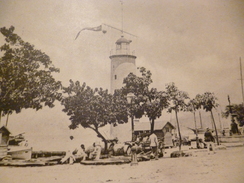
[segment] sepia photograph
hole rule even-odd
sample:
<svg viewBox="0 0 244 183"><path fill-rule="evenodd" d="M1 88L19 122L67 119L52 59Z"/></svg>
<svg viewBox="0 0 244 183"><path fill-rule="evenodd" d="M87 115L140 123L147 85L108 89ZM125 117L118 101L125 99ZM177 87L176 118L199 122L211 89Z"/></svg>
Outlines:
<svg viewBox="0 0 244 183"><path fill-rule="evenodd" d="M133 183L244 183L244 91L243 81L244 55L244 0L85 0L0 0L0 183L7 183Z"/></svg>

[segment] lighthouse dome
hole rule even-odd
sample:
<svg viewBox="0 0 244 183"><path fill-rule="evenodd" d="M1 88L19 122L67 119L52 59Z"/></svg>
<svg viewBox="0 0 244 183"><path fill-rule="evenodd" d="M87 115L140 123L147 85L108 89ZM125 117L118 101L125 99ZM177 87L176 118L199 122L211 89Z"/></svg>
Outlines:
<svg viewBox="0 0 244 183"><path fill-rule="evenodd" d="M125 36L120 36L122 37L116 41L116 44L127 43L128 44L132 42L131 40L127 40L127 39L123 37Z"/></svg>

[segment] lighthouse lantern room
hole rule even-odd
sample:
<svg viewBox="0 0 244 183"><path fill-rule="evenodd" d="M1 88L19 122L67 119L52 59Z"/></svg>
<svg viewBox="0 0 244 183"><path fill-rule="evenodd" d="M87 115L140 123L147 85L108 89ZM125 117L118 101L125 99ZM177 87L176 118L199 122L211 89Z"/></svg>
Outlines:
<svg viewBox="0 0 244 183"><path fill-rule="evenodd" d="M110 56L111 62L111 93L114 93L114 90L119 89L123 86L123 79L128 76L129 73L134 73L135 75L136 68L136 64L135 62L136 56L132 55L130 52L130 43L133 41L127 39L123 37L125 36L120 36L122 37L115 42L116 46L116 53Z"/></svg>

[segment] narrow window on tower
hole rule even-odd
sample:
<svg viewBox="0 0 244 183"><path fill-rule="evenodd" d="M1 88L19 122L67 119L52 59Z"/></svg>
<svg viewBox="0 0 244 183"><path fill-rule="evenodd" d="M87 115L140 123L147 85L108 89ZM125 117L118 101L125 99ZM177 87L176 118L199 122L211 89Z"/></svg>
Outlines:
<svg viewBox="0 0 244 183"><path fill-rule="evenodd" d="M116 80L117 79L117 75L114 75L114 79Z"/></svg>

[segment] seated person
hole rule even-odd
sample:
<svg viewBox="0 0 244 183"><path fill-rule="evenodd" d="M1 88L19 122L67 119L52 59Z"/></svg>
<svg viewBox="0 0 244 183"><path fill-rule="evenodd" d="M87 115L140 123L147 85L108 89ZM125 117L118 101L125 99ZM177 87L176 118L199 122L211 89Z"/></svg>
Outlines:
<svg viewBox="0 0 244 183"><path fill-rule="evenodd" d="M77 153L78 149L74 147L74 140L73 142L74 137L72 136L70 136L70 139L71 141L66 152L65 156L61 159L60 163L62 163L62 164L68 161L70 163L68 164L73 164L75 161L76 160L75 155Z"/></svg>
<svg viewBox="0 0 244 183"><path fill-rule="evenodd" d="M74 161L82 161L86 160L87 154L85 152L85 148L84 144L81 144L80 148L76 151L78 152L74 152L74 156L76 160Z"/></svg>
<svg viewBox="0 0 244 183"><path fill-rule="evenodd" d="M95 143L93 143L94 150L93 151L89 153L89 159L98 160L100 159L101 153L102 148L99 142Z"/></svg>

